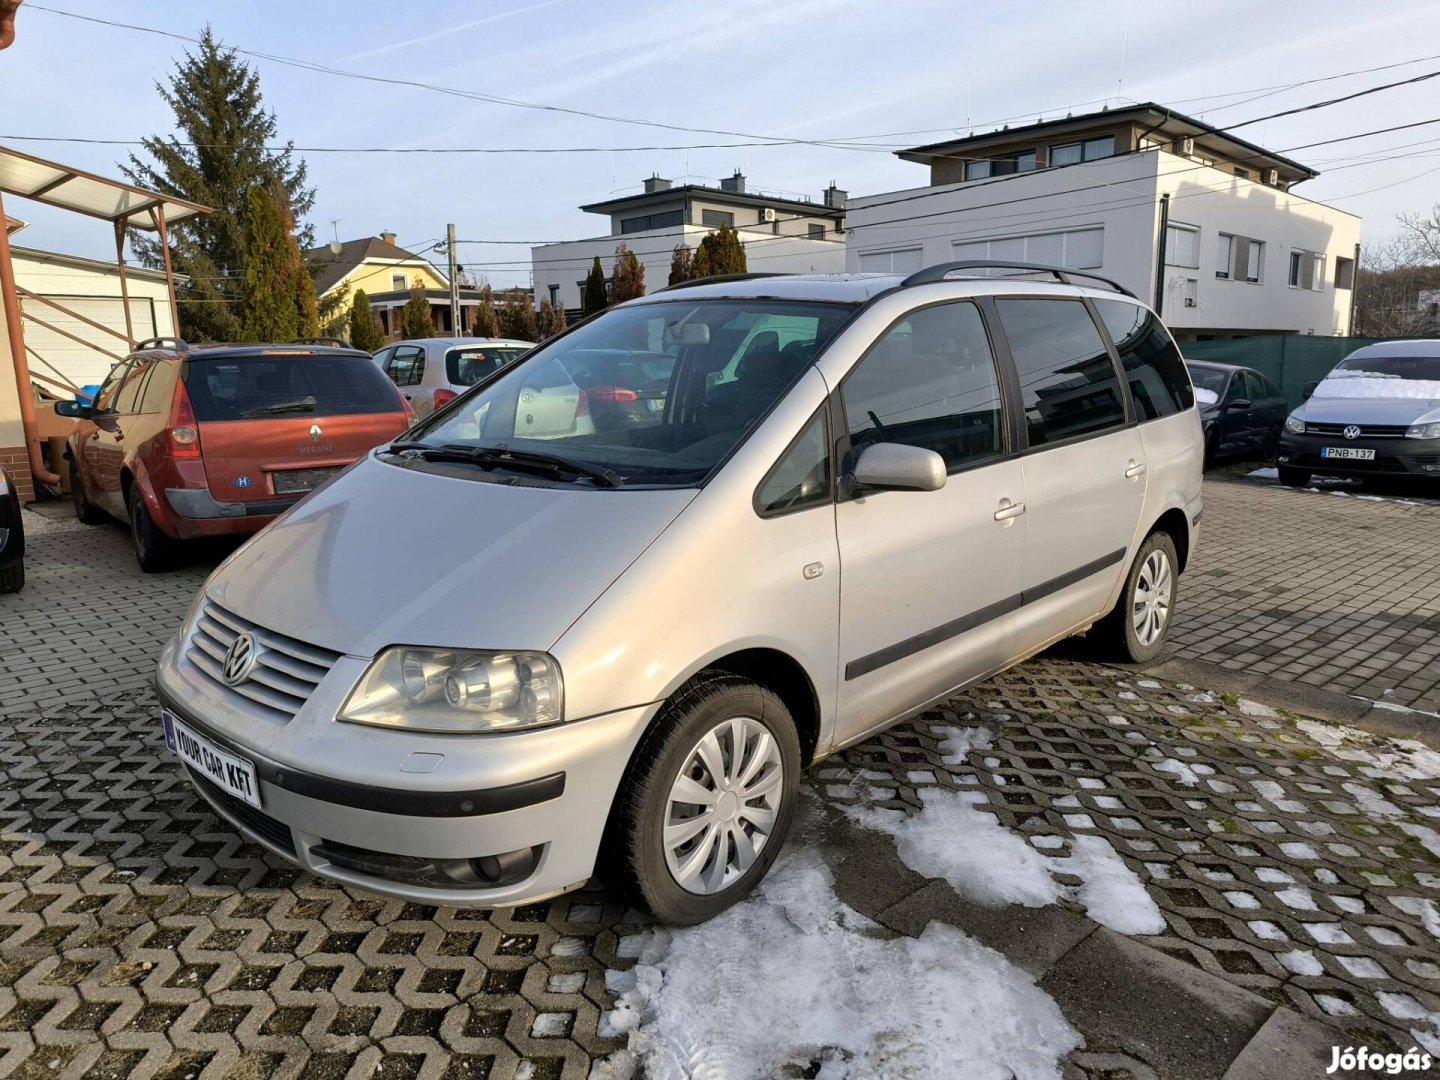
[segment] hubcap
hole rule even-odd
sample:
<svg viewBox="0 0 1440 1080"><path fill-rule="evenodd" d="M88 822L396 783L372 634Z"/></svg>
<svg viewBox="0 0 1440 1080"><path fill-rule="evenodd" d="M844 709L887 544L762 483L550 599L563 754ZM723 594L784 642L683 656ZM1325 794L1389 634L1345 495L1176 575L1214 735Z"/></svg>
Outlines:
<svg viewBox="0 0 1440 1080"><path fill-rule="evenodd" d="M1137 639L1142 646L1149 646L1159 638L1167 625L1171 603L1172 576L1169 558L1163 550L1154 550L1146 558L1136 579L1132 603L1132 621Z"/></svg>
<svg viewBox="0 0 1440 1080"><path fill-rule="evenodd" d="M721 722L704 735L690 751L667 797L663 842L667 866L675 881L688 892L704 895L727 889L748 871L768 843L778 815L783 783L783 766L779 745L762 723L749 717L736 717Z"/></svg>

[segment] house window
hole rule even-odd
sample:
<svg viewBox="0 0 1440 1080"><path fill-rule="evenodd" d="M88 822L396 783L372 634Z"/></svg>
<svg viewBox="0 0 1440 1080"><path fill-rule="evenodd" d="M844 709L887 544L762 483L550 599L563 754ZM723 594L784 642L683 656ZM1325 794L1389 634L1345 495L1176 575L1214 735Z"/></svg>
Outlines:
<svg viewBox="0 0 1440 1080"><path fill-rule="evenodd" d="M1167 145L1164 140L1151 136L1145 136L1140 139L1138 147L1140 151L1144 151L1154 149L1162 149Z"/></svg>
<svg viewBox="0 0 1440 1080"><path fill-rule="evenodd" d="M1241 236L1221 233L1219 238L1215 276L1222 279L1259 283L1262 275L1264 248L1264 242Z"/></svg>
<svg viewBox="0 0 1440 1080"><path fill-rule="evenodd" d="M1325 255L1301 249L1295 249L1290 253L1289 276L1289 287L1316 291L1323 291Z"/></svg>
<svg viewBox="0 0 1440 1080"><path fill-rule="evenodd" d="M825 237L825 225L812 223L807 226L808 238L812 240L823 240Z"/></svg>
<svg viewBox="0 0 1440 1080"><path fill-rule="evenodd" d="M1334 288L1348 290L1354 288L1354 272L1355 264L1352 258L1341 257L1337 256L1335 263L1335 273Z"/></svg>
<svg viewBox="0 0 1440 1080"><path fill-rule="evenodd" d="M1036 170L1037 155L1035 150L1028 150L999 157L967 162L964 179L969 180Z"/></svg>
<svg viewBox="0 0 1440 1080"><path fill-rule="evenodd" d="M674 226L683 224L683 211L678 209L671 211L622 219L620 223L620 230L622 234L626 234Z"/></svg>
<svg viewBox="0 0 1440 1080"><path fill-rule="evenodd" d="M1241 167L1234 167L1233 172L1235 176L1243 179L1252 180L1253 176L1249 170Z"/></svg>
<svg viewBox="0 0 1440 1080"><path fill-rule="evenodd" d="M1200 231L1197 227L1172 221L1167 226L1165 242L1165 261L1167 265L1191 268L1199 268L1199 243Z"/></svg>
<svg viewBox="0 0 1440 1080"><path fill-rule="evenodd" d="M921 270L923 264L923 256L921 248L902 249L861 253L860 258L860 271L864 273L908 274Z"/></svg>
<svg viewBox="0 0 1440 1080"><path fill-rule="evenodd" d="M1101 138L1091 139L1080 142L1051 146L1050 157L1051 166L1064 166L1111 156L1115 153L1114 145L1115 141L1113 135Z"/></svg>
<svg viewBox="0 0 1440 1080"><path fill-rule="evenodd" d="M392 274L392 283L391 287L392 291L404 291L408 289L408 279L406 274Z"/></svg>
<svg viewBox="0 0 1440 1080"><path fill-rule="evenodd" d="M1089 227L1081 229L953 243L953 257L957 260L975 260L999 262L1028 262L1082 269L1099 268L1103 263L1103 227ZM998 270L996 275L1001 276L1010 271Z"/></svg>
<svg viewBox="0 0 1440 1080"><path fill-rule="evenodd" d="M701 222L704 227L718 229L723 225L727 225L733 228L734 222L734 216L733 212L703 209Z"/></svg>
<svg viewBox="0 0 1440 1080"><path fill-rule="evenodd" d="M559 300L558 296L559 288L558 284L553 283L548 285L549 297L552 306L558 306Z"/></svg>

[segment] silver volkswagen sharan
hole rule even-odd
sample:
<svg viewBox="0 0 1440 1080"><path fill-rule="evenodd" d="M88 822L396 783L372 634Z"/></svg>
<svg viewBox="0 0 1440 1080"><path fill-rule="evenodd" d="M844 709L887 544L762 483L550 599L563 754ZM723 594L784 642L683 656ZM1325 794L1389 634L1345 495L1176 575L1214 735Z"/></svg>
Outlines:
<svg viewBox="0 0 1440 1080"><path fill-rule="evenodd" d="M1141 662L1162 649L1201 512L1202 439L1190 378L1161 320L1118 286L1076 271L1012 264L952 263L910 275L744 276L680 285L606 311L499 371L308 497L219 566L158 663L165 738L206 800L244 836L326 878L433 905L508 906L573 890L598 873L671 923L703 921L749 893L777 857L795 808L801 769L1071 635L1086 632L1114 656Z"/></svg>

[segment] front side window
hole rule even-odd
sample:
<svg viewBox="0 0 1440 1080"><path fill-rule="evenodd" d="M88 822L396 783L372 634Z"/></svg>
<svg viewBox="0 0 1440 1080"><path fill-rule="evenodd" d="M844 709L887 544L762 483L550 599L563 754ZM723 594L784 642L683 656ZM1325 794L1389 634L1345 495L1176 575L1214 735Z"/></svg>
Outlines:
<svg viewBox="0 0 1440 1080"><path fill-rule="evenodd" d="M530 352L482 386L468 392L454 409L424 422L410 433L410 439L434 445L543 454L614 473L628 485L690 486L702 483L756 427L855 310L853 305L759 298L663 301L614 310Z"/></svg>
<svg viewBox="0 0 1440 1080"><path fill-rule="evenodd" d="M830 502L829 437L825 414L822 410L783 455L757 491L756 505L761 513L768 516Z"/></svg>
<svg viewBox="0 0 1440 1080"><path fill-rule="evenodd" d="M127 372L131 369L131 361L125 361L116 365L107 376L96 395L93 405L94 411L98 413L114 411L117 393Z"/></svg>
<svg viewBox="0 0 1440 1080"><path fill-rule="evenodd" d="M922 447L940 453L949 471L1004 453L1003 409L995 365L981 315L973 303L959 302L921 309L890 328L846 379L841 393L854 457L874 443L893 442Z"/></svg>
<svg viewBox="0 0 1440 1080"><path fill-rule="evenodd" d="M1188 409L1193 402L1191 383L1178 349L1160 320L1145 307L1121 301L1100 299L1093 301L1119 355L1139 421L1161 418Z"/></svg>
<svg viewBox="0 0 1440 1080"><path fill-rule="evenodd" d="M1104 344L1084 304L1080 300L1015 298L996 301L1020 380L1030 446L1035 446L1119 427L1125 423L1125 410L1118 378Z"/></svg>

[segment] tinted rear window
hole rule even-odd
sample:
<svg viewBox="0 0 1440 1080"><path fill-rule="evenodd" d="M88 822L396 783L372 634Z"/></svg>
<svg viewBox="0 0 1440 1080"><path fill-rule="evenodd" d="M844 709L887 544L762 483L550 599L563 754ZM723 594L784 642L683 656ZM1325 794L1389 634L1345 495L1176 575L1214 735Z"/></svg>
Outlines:
<svg viewBox="0 0 1440 1080"><path fill-rule="evenodd" d="M520 347L468 346L451 349L446 355L447 381L453 385L471 386L504 367L528 350Z"/></svg>
<svg viewBox="0 0 1440 1080"><path fill-rule="evenodd" d="M393 385L368 356L318 355L253 355L190 359L185 376L186 389L199 422L270 418L290 415L329 416L400 412L402 407Z"/></svg>

